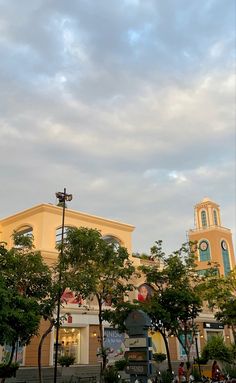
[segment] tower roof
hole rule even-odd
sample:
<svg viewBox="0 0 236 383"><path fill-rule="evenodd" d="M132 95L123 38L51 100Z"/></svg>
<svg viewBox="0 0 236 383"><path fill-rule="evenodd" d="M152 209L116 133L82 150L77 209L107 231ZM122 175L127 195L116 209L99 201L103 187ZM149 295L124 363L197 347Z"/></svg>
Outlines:
<svg viewBox="0 0 236 383"><path fill-rule="evenodd" d="M197 207L201 205L211 204L212 205L216 207L219 207L219 205L210 198L208 197L204 197L200 202L195 205L195 207Z"/></svg>

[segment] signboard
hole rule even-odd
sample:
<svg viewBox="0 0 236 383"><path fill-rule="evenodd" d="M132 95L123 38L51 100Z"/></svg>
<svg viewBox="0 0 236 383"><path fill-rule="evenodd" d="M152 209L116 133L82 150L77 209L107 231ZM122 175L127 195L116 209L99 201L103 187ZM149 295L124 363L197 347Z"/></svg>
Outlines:
<svg viewBox="0 0 236 383"><path fill-rule="evenodd" d="M146 361L148 360L148 356L146 351L126 351L125 354L125 358L129 359L127 360L130 361Z"/></svg>
<svg viewBox="0 0 236 383"><path fill-rule="evenodd" d="M130 313L125 321L125 327L126 325L128 335L130 336L134 335L135 336L142 335L146 336L148 328L149 328L151 324L151 320L148 316L147 314L140 310L135 310Z"/></svg>
<svg viewBox="0 0 236 383"><path fill-rule="evenodd" d="M138 364L140 365L131 364L133 365L128 365L126 368L126 373L132 375L147 375L148 371L148 364L144 365Z"/></svg>
<svg viewBox="0 0 236 383"><path fill-rule="evenodd" d="M217 322L204 322L204 328L215 329L224 329L224 324Z"/></svg>
<svg viewBox="0 0 236 383"><path fill-rule="evenodd" d="M137 348L142 347L147 347L147 338L145 337L141 338L126 338L125 341L125 347L133 347Z"/></svg>

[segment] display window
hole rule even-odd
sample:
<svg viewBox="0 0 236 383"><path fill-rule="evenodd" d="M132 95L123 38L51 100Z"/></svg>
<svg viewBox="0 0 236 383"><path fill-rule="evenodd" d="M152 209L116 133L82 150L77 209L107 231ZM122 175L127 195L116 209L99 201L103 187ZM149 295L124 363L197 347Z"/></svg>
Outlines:
<svg viewBox="0 0 236 383"><path fill-rule="evenodd" d="M75 364L79 364L80 362L80 329L76 328L65 328L61 327L59 331L59 346L58 348L59 352L59 356L66 355L70 355L74 357L75 359Z"/></svg>

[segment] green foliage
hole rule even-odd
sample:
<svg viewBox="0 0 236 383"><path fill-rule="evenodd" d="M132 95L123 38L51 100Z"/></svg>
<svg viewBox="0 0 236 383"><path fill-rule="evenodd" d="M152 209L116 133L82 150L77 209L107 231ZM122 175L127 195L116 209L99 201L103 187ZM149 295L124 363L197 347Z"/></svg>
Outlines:
<svg viewBox="0 0 236 383"><path fill-rule="evenodd" d="M117 369L113 366L109 366L103 371L104 383L118 383L119 381L119 377Z"/></svg>
<svg viewBox="0 0 236 383"><path fill-rule="evenodd" d="M104 319L104 313L109 310L104 309L104 302L109 302L113 308L117 307L124 299L133 288L133 284L129 281L135 270L130 260L127 250L123 246L116 247L114 243L109 243L103 239L101 234L98 230L85 228L71 228L67 231L67 235L63 253L63 257L62 261L64 266L68 268L71 277L68 281L68 287L85 298L96 298L99 309L98 317L99 321L100 332L102 335L102 323ZM102 354L103 362L103 369L107 361L107 356ZM104 350L103 339L101 335L100 340L100 348Z"/></svg>
<svg viewBox="0 0 236 383"><path fill-rule="evenodd" d="M152 359L158 363L160 363L166 360L166 354L162 353L154 353L152 357L154 358Z"/></svg>
<svg viewBox="0 0 236 383"><path fill-rule="evenodd" d="M127 365L128 364L127 359L122 359L115 361L114 366L118 371L123 371Z"/></svg>
<svg viewBox="0 0 236 383"><path fill-rule="evenodd" d="M17 341L22 345L28 344L32 336L37 334L40 320L40 305L42 300L46 298L48 292L47 287L51 280L51 273L47 265L45 265L39 252L35 252L33 246L33 238L24 236L14 233L13 237L15 245L12 249L8 250L3 243L0 246L0 267L1 271L0 284L0 345L6 343L14 348Z"/></svg>
<svg viewBox="0 0 236 383"><path fill-rule="evenodd" d="M152 258L157 261L155 265L149 266L141 266L140 271L145 274L147 283L153 287L154 293L150 301L140 305L144 311L146 311L151 318L154 325L154 330L159 331L164 337L166 333L175 335L179 340L189 358L191 348L197 329L195 320L202 309L202 301L201 296L197 288L200 278L196 272L195 256L192 243L186 243L182 245L180 249L167 256L165 254L162 249L162 241L158 241L151 249ZM161 319L161 328L158 320Z"/></svg>
<svg viewBox="0 0 236 383"><path fill-rule="evenodd" d="M208 356L206 353L203 357L203 354L201 357L197 358L194 359L195 363L200 364L207 364L208 360Z"/></svg>
<svg viewBox="0 0 236 383"><path fill-rule="evenodd" d="M0 366L0 378L8 378L15 377L16 375L16 371L18 370L19 366L19 364L17 363L11 363L10 365L1 363Z"/></svg>
<svg viewBox="0 0 236 383"><path fill-rule="evenodd" d="M199 371L199 368L195 367L193 367L192 372L193 378L194 376L194 381L196 382L200 382L201 380L201 375Z"/></svg>
<svg viewBox="0 0 236 383"><path fill-rule="evenodd" d="M222 362L226 362L230 363L232 360L232 353L229 347L227 347L222 336L212 336L207 342L202 351L202 358L209 360L218 360Z"/></svg>
<svg viewBox="0 0 236 383"><path fill-rule="evenodd" d="M215 317L223 323L231 326L233 332L234 338L235 343L236 341L236 278L236 267L226 276L214 275L208 275L205 279L202 284L202 291L203 297L208 303L210 308L215 310Z"/></svg>
<svg viewBox="0 0 236 383"><path fill-rule="evenodd" d="M164 383L172 383L173 379L172 373L168 370L164 371L161 371L161 381Z"/></svg>
<svg viewBox="0 0 236 383"><path fill-rule="evenodd" d="M66 366L64 367L68 367L73 364L74 364L75 360L75 357L71 355L63 355L58 358L58 362L62 367Z"/></svg>
<svg viewBox="0 0 236 383"><path fill-rule="evenodd" d="M236 364L225 364L223 368L223 372L225 375L229 375L231 377L229 378L233 378L236 379Z"/></svg>

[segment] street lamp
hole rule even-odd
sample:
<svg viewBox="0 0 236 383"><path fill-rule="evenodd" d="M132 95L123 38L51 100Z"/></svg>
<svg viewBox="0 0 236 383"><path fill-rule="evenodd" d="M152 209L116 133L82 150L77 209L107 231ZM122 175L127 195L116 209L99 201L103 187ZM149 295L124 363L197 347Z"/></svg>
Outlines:
<svg viewBox="0 0 236 383"><path fill-rule="evenodd" d="M58 286L57 308L56 330L55 354L54 378L54 383L58 382L57 381L57 373L58 353L59 330L60 328L60 315L61 297L62 293L61 284L62 272L61 261L63 257L64 243L64 237L65 219L65 215L66 201L71 201L72 199L72 194L68 194L66 193L66 189L65 187L63 192L57 192L55 193L60 205L63 208L62 213L62 220L61 243L60 254L59 265Z"/></svg>
<svg viewBox="0 0 236 383"><path fill-rule="evenodd" d="M198 333L196 333L195 336L195 345L196 349L197 361L199 372L201 378L201 369L199 360L199 356L198 341Z"/></svg>

